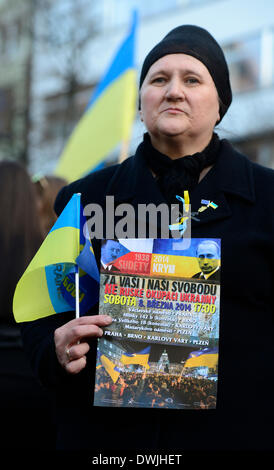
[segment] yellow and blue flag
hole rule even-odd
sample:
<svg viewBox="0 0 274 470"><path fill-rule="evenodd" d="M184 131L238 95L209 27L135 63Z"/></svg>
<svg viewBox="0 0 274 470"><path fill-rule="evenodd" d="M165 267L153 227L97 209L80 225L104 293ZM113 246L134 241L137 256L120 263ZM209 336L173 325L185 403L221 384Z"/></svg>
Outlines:
<svg viewBox="0 0 274 470"><path fill-rule="evenodd" d="M190 368L195 367L201 367L206 366L210 368L214 368L217 366L218 362L218 352L217 348L209 349L210 348L205 348L205 349L197 351L191 352L186 362L185 363L184 367Z"/></svg>
<svg viewBox="0 0 274 470"><path fill-rule="evenodd" d="M83 214L83 209L80 203L80 254L76 257L76 262L79 269L79 307L80 315L86 313L99 299L99 289L100 277L92 245L88 233L84 230L85 226L86 220ZM75 308L76 289L75 284L75 267L73 267L66 275L60 286L61 294L71 307L73 311Z"/></svg>
<svg viewBox="0 0 274 470"><path fill-rule="evenodd" d="M16 287L13 302L13 311L16 322L24 322L46 317L56 313L70 311L75 309L75 285L74 280L70 281L69 277L78 269L78 259L83 241L83 223L80 194L74 194L59 217L19 281ZM89 275L80 273L80 313L84 313L81 304L85 297L89 297L88 303L89 308L98 301L99 289L99 273L93 253L90 249L90 267L85 269L89 270ZM86 285L81 286L82 278L90 278L93 289L87 289ZM69 295L64 295L64 289Z"/></svg>
<svg viewBox="0 0 274 470"><path fill-rule="evenodd" d="M106 371L110 376L113 382L116 383L120 375L120 371L118 367L106 356L103 354L102 353L99 357L101 364L105 369Z"/></svg>
<svg viewBox="0 0 274 470"><path fill-rule="evenodd" d="M135 117L137 92L137 71L135 63L135 42L137 19L137 12L134 10L132 24L129 33L122 43L105 75L95 90L82 117L70 137L65 147L55 170L55 174L63 177L70 182L84 176L92 171L118 144L129 140L132 126Z"/></svg>
<svg viewBox="0 0 274 470"><path fill-rule="evenodd" d="M143 350L136 353L123 353L120 359L120 362L125 365L134 364L138 364L143 366L147 369L151 368L150 367L148 363L150 352L150 346L149 346Z"/></svg>

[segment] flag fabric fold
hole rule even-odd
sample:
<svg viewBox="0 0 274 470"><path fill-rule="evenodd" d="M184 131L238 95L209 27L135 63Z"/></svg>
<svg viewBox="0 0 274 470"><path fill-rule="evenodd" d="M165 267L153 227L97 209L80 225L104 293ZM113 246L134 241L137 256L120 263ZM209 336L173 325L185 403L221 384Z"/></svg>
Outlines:
<svg viewBox="0 0 274 470"><path fill-rule="evenodd" d="M100 356L100 360L101 364L105 369L106 371L110 376L113 382L116 383L120 375L120 371L118 367L106 356L102 354Z"/></svg>
<svg viewBox="0 0 274 470"><path fill-rule="evenodd" d="M218 362L218 352L217 348L211 349L208 348L198 351L191 352L187 359L184 366L185 368L198 367L206 366L210 368L214 368L217 366Z"/></svg>
<svg viewBox="0 0 274 470"><path fill-rule="evenodd" d="M150 367L148 363L150 352L150 346L139 352L130 354L131 353L125 353L121 355L120 362L125 365L134 364L138 364L143 366L147 369L151 368Z"/></svg>
<svg viewBox="0 0 274 470"><path fill-rule="evenodd" d="M135 117L137 92L137 72L134 59L135 51L135 42L137 19L137 13L134 11L132 23L129 33L122 43L105 75L95 90L82 117L72 133L61 155L54 174L65 177L69 182L84 176L93 170L118 144L129 140L132 126Z"/></svg>

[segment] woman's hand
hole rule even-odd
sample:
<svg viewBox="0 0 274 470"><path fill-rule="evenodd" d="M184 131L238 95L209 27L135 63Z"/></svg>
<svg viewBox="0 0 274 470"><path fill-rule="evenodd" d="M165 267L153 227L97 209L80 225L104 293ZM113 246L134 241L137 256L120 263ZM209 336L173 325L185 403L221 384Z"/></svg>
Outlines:
<svg viewBox="0 0 274 470"><path fill-rule="evenodd" d="M73 320L56 329L54 335L56 354L59 362L66 371L71 374L78 374L86 365L86 355L90 348L89 343L84 339L89 338L100 338L103 334L102 326L103 327L110 325L112 321L111 317L104 315L94 315L92 316L84 316Z"/></svg>

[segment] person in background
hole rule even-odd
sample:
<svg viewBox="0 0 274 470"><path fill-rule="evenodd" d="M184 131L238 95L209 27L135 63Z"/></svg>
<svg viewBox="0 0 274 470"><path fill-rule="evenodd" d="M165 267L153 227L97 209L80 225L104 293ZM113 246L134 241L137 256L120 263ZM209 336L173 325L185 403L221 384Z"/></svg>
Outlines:
<svg viewBox="0 0 274 470"><path fill-rule="evenodd" d="M58 193L67 183L65 179L55 176L51 175L39 177L37 180L34 176L34 184L37 196L38 210L41 221L42 232L44 237L48 234L57 219L56 214L54 210L54 204L56 197Z"/></svg>
<svg viewBox="0 0 274 470"><path fill-rule="evenodd" d="M0 309L0 413L1 431L0 449L44 449L52 447L54 431L51 411L53 402L49 393L45 390L34 376L24 352L19 328L15 322L12 311L12 301L16 285L26 268L42 242L42 235L38 213L35 192L30 176L24 167L18 162L5 160L0 162Z"/></svg>

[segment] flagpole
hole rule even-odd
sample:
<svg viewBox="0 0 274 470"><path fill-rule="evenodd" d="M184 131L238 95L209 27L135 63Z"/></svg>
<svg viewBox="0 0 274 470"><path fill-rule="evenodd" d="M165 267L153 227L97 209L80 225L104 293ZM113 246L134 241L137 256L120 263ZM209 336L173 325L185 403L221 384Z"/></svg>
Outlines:
<svg viewBox="0 0 274 470"><path fill-rule="evenodd" d="M75 279L75 287L76 297L75 295L76 307L75 311L76 313L76 318L79 318L80 316L79 299L79 270L78 266L76 266Z"/></svg>
<svg viewBox="0 0 274 470"><path fill-rule="evenodd" d="M75 308L76 318L79 318L80 316L79 288L79 267L77 263L76 265L75 278L75 301L76 303ZM80 220L81 220L80 216L81 204L81 193L77 193L78 199L77 216L78 214L79 220L79 228L81 231L81 224ZM80 235L79 238L78 253L79 255L80 247Z"/></svg>

